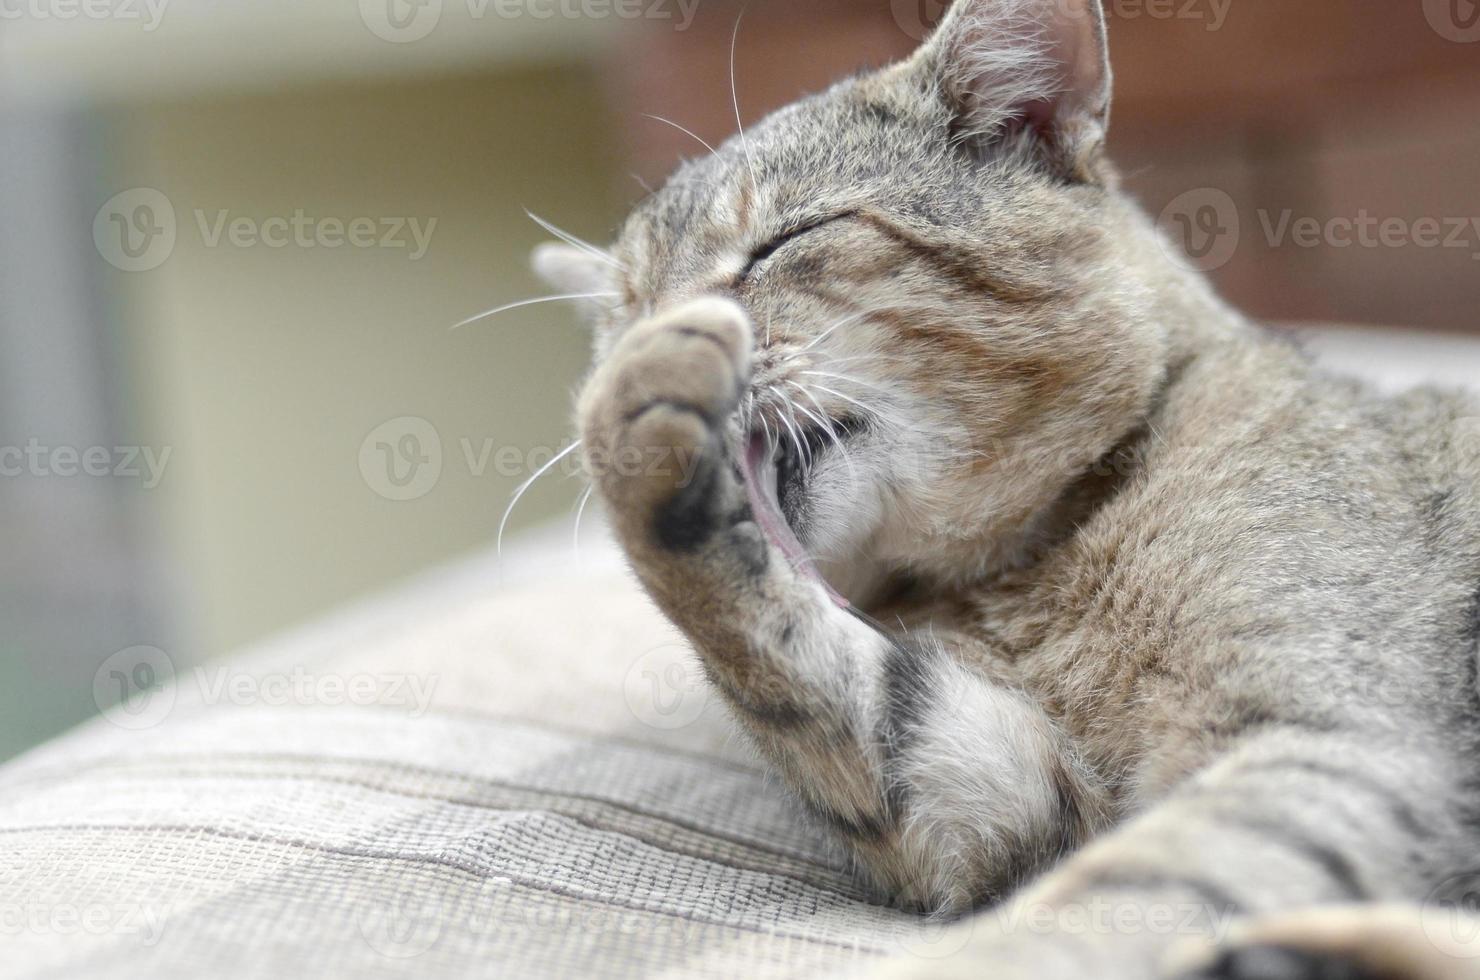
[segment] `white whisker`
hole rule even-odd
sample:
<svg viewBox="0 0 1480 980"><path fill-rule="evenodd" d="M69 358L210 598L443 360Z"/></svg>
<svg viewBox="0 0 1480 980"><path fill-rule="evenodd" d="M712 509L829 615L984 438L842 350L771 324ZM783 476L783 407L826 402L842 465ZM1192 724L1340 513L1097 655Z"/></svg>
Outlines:
<svg viewBox="0 0 1480 980"><path fill-rule="evenodd" d="M689 136L700 143L713 155L718 156L718 151L709 143L691 130L674 121L658 115L647 113L642 113L646 117L667 125Z"/></svg>
<svg viewBox="0 0 1480 980"><path fill-rule="evenodd" d="M856 385L887 395L893 394L890 390L877 384L854 377L833 372L813 370L809 369L798 372L804 375L834 379L838 381Z"/></svg>
<svg viewBox="0 0 1480 980"><path fill-rule="evenodd" d="M794 380L788 380L787 383L801 392L807 397L824 417L828 417L827 410L805 385Z"/></svg>
<svg viewBox="0 0 1480 980"><path fill-rule="evenodd" d="M743 124L738 99L738 93L736 83L736 54L739 30L747 8L743 8L737 18L732 36L729 69L732 99L737 127L751 178L752 190L758 193L759 187L753 159Z"/></svg>
<svg viewBox="0 0 1480 980"><path fill-rule="evenodd" d="M768 449L772 449L778 445L778 440L772 431L768 421L763 413L757 413L757 417L760 421L767 441L767 445Z"/></svg>
<svg viewBox="0 0 1480 980"><path fill-rule="evenodd" d="M826 434L833 435L833 427L831 422L808 409L804 406L796 403L792 403L792 407L806 416L823 429Z"/></svg>
<svg viewBox="0 0 1480 980"><path fill-rule="evenodd" d="M790 419L778 409L776 415L778 422L786 428L797 451L797 457L799 461L807 458L808 454L805 449L798 430ZM778 396L784 404L785 400L778 391Z"/></svg>
<svg viewBox="0 0 1480 980"><path fill-rule="evenodd" d="M857 407L872 417L894 424L898 424L885 413L858 400L828 387L818 384L813 384L814 388L825 393L844 400Z"/></svg>
<svg viewBox="0 0 1480 980"><path fill-rule="evenodd" d="M794 381L787 382L800 391L817 406L819 414L811 411L798 403L795 407L817 423L831 441L843 460L855 482L858 478L852 457L836 431L835 423L827 417L825 409L812 393L804 386Z"/></svg>
<svg viewBox="0 0 1480 980"><path fill-rule="evenodd" d="M520 301L504 305L481 313L455 324L450 330L456 330L484 319L517 309L547 303L618 297L621 294L614 292L597 292L593 293L569 294L549 296Z"/></svg>
<svg viewBox="0 0 1480 980"><path fill-rule="evenodd" d="M511 501L502 518L498 529L496 547L496 554L501 560L502 554L502 544L506 527L510 517L517 505L528 490L544 475L581 446L581 440L577 440L558 454L538 470L516 490Z"/></svg>
<svg viewBox="0 0 1480 980"><path fill-rule="evenodd" d="M805 427L797 415L798 405L790 398L782 394L781 400L799 434L803 432ZM811 467L815 462L815 451L810 441L803 439L807 466Z"/></svg>
<svg viewBox="0 0 1480 980"><path fill-rule="evenodd" d="M902 364L917 363L900 356L873 352L869 353L836 357L829 356L825 362L821 362L821 366L833 368L862 361L883 364Z"/></svg>
<svg viewBox="0 0 1480 980"><path fill-rule="evenodd" d="M526 210L527 216L541 226L544 230L560 239L566 243L619 270L625 272L625 267L606 251L561 229L530 211Z"/></svg>
<svg viewBox="0 0 1480 980"><path fill-rule="evenodd" d="M826 427L831 435L835 431L837 424L828 413L826 408L807 386L798 382L790 381L786 382L794 387L809 399L826 422Z"/></svg>
<svg viewBox="0 0 1480 980"><path fill-rule="evenodd" d="M801 349L804 352L812 349L824 341L835 332L842 327L864 316L868 315L870 311L865 311L851 315L839 321L823 333L819 335Z"/></svg>
<svg viewBox="0 0 1480 980"><path fill-rule="evenodd" d="M595 489L594 484L587 487L580 500L576 513L573 535L573 545L575 553L579 557L580 547L580 535L582 519L587 506L591 499Z"/></svg>

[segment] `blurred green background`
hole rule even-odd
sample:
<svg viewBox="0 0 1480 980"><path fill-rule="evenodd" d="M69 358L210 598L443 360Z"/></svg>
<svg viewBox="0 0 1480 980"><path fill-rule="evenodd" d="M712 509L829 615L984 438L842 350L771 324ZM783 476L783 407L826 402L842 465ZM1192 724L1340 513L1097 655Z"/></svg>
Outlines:
<svg viewBox="0 0 1480 980"><path fill-rule="evenodd" d="M451 326L481 310L548 292L528 271L528 251L549 236L525 215L526 207L579 234L605 239L637 187L620 171L594 60L603 42L564 25L443 23L424 43L399 45L375 36L349 4L336 14L267 3L245 24L177 3L152 33L130 24L6 23L0 150L0 259L0 445L37 451L0 483L0 759L94 713L93 673L113 651L141 644L166 650L180 671L416 572L490 546L512 492L549 454L570 444L570 396L587 363L590 340L568 304L529 307L452 331ZM557 470L520 502L509 531L570 512L582 486ZM106 450L110 475L87 475L70 455ZM332 246L360 219L365 244Z"/></svg>

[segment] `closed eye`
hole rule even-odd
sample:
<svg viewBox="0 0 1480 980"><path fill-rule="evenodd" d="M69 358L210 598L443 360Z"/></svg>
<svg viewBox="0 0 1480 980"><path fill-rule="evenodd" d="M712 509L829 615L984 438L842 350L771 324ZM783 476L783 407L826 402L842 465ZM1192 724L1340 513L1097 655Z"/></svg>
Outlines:
<svg viewBox="0 0 1480 980"><path fill-rule="evenodd" d="M846 216L842 214L818 219L798 226L774 238L769 242L753 251L738 277L742 282L750 278L756 267L773 256L782 248L795 239Z"/></svg>

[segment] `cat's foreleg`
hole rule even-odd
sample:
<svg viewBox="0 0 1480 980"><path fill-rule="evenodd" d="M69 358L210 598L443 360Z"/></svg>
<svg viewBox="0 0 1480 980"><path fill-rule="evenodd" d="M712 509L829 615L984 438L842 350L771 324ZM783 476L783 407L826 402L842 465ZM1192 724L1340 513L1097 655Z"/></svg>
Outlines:
<svg viewBox="0 0 1480 980"><path fill-rule="evenodd" d="M694 644L709 675L761 749L802 799L846 837L883 885L902 902L934 908L961 908L1002 893L1027 874L1080 843L1098 819L1099 798L1074 761L1063 736L1035 703L963 667L945 649L906 638L891 638L833 601L824 587L768 540L751 509L737 462L744 440L736 411L748 386L754 333L742 309L726 301L704 298L629 329L594 375L579 405L588 466L611 515L614 530L647 590Z"/></svg>
<svg viewBox="0 0 1480 980"><path fill-rule="evenodd" d="M1176 966L1168 972L1178 980L1337 980L1480 980L1480 920L1468 906L1473 904L1475 895L1439 895L1423 905L1357 905L1327 906L1238 924L1223 947L1213 951L1189 951L1186 969Z"/></svg>
<svg viewBox="0 0 1480 980"><path fill-rule="evenodd" d="M1453 766L1429 761L1443 758L1356 734L1314 733L1272 726L1127 824L1099 838L999 909L988 910L961 927L959 956L926 964L903 957L878 971L881 977L976 978L986 975L1007 980L1163 980L1451 980L1474 975L1424 939L1417 915L1402 936L1379 941L1378 918L1338 920L1331 906L1417 903L1469 853L1473 832L1464 826ZM1452 966L1454 971L1436 972L1435 963ZM1369 930L1364 939L1351 926Z"/></svg>

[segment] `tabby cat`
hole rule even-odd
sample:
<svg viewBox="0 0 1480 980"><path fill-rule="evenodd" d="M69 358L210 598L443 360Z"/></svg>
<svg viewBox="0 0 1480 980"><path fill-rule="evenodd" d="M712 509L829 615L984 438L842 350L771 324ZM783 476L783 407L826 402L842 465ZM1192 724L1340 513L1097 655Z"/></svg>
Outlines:
<svg viewBox="0 0 1480 980"><path fill-rule="evenodd" d="M578 243L543 246L535 266L566 291L615 297L597 312L597 364L578 402L585 460L620 542L647 591L694 645L712 682L765 757L893 899L938 914L972 913L954 958L888 963L886 975L1020 979L1480 977L1475 952L1425 913L1463 898L1480 859L1480 406L1459 395L1424 389L1394 399L1319 371L1293 346L1226 307L1121 190L1104 150L1111 90L1103 14L1095 0L960 0L914 57L795 104L683 168L633 213L610 252ZM1102 914L1105 928L1044 924L1066 908ZM1225 911L1240 916L1230 935L1215 928Z"/></svg>

